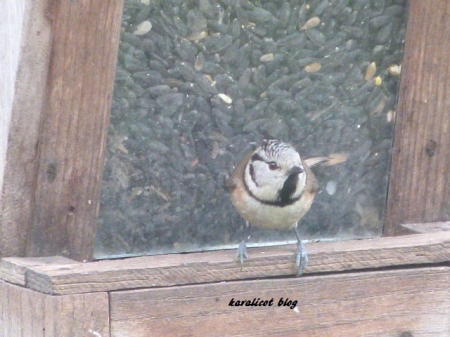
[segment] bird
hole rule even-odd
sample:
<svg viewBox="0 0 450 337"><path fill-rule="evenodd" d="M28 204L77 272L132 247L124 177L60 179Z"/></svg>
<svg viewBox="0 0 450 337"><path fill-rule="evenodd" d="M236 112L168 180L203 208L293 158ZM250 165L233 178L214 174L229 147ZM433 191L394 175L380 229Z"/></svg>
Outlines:
<svg viewBox="0 0 450 337"><path fill-rule="evenodd" d="M246 245L248 238L248 230L252 227L281 230L286 229L294 229L298 242L298 247L296 253L297 276L300 276L309 263L309 259L298 229L298 222L309 210L319 189L318 181L310 168L320 163L330 161L329 165L333 165L343 159L338 159L333 162L329 157L319 157L303 160L293 146L278 139L265 139L260 146L246 155L239 163L230 177L226 180L226 185L229 190L232 202L238 212L246 221L246 232L238 247L236 258L240 259L241 271L245 259L248 255Z"/></svg>

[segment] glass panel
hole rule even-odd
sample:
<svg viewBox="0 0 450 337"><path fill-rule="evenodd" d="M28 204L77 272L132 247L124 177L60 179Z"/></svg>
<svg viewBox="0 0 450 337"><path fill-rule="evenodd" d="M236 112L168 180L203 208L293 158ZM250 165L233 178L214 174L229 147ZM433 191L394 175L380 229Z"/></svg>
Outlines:
<svg viewBox="0 0 450 337"><path fill-rule="evenodd" d="M236 247L241 238L245 222L233 206L224 183L239 161L268 135L292 144L303 158L340 153L350 154L346 162L333 166L319 165L313 169L321 188L310 210L298 224L304 239L340 239L380 236L382 227L401 61L406 22L405 0L327 0L295 1L202 0L190 1L126 0L124 12L105 169L95 257L102 258L146 254L195 251ZM248 245L277 244L295 240L293 231L254 229Z"/></svg>

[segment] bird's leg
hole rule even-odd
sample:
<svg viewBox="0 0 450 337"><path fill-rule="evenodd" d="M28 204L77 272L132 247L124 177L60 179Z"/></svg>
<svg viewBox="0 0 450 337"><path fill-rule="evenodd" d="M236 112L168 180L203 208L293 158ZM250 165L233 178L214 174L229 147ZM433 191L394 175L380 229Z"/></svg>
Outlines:
<svg viewBox="0 0 450 337"><path fill-rule="evenodd" d="M294 230L298 240L298 247L296 253L296 265L298 268L297 276L301 275L303 271L303 268L307 268L308 264L309 264L309 260L305 247L302 242L298 231L297 224L294 228Z"/></svg>
<svg viewBox="0 0 450 337"><path fill-rule="evenodd" d="M246 243L248 239L250 236L250 229L251 227L248 221L247 221L245 226L243 238L239 245L237 250L236 259L240 258L239 259L241 268L241 272L243 267L244 259L249 257L247 250Z"/></svg>

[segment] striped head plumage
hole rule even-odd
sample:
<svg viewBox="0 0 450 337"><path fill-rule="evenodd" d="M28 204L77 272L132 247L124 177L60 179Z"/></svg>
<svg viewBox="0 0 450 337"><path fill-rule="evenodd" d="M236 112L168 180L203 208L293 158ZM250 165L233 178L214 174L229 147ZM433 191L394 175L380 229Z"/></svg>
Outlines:
<svg viewBox="0 0 450 337"><path fill-rule="evenodd" d="M244 176L244 182L246 187L251 195L264 204L283 206L291 204L300 198L306 184L306 174L299 154L290 144L277 140L264 140L263 144L256 149L251 156L245 169Z"/></svg>

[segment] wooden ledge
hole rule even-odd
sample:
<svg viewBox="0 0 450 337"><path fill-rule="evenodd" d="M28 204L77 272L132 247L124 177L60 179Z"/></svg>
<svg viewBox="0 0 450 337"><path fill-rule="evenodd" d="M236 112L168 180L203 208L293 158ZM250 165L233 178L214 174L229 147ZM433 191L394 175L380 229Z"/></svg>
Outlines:
<svg viewBox="0 0 450 337"><path fill-rule="evenodd" d="M295 276L295 245L282 246L255 248L249 249L250 258L246 260L242 272L234 260L235 250L228 250L186 254L176 254L140 257L117 260L107 260L85 263L63 260L44 260L38 264L39 258L3 258L0 267L0 277L9 282L15 283L43 293L59 295L158 287L251 279L261 279L271 277ZM432 264L450 261L450 231L349 241L315 243L306 245L310 260L310 265L305 271L304 277L311 273L324 273L423 264Z"/></svg>
<svg viewBox="0 0 450 337"><path fill-rule="evenodd" d="M2 258L0 265L0 279L8 282L23 286L26 286L26 274L29 270L31 268L35 266L40 266L47 265L51 264L56 265L77 264L78 262L64 257L58 256L54 256L52 257L42 257L20 258L15 257L7 258Z"/></svg>
<svg viewBox="0 0 450 337"><path fill-rule="evenodd" d="M424 223L410 224L406 224L399 226L399 231L404 235L412 234L431 233L447 231L450 231L450 222L436 222L432 223Z"/></svg>

